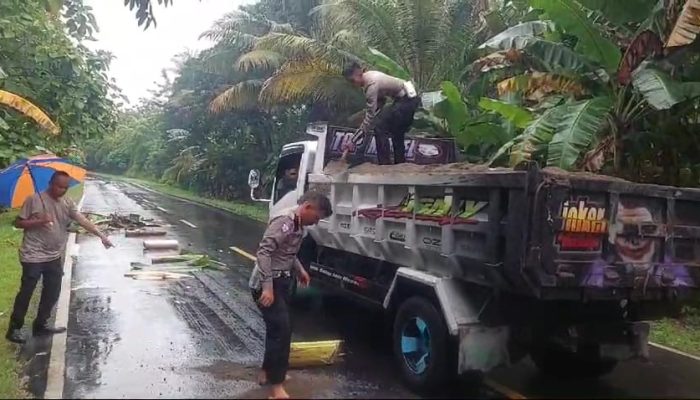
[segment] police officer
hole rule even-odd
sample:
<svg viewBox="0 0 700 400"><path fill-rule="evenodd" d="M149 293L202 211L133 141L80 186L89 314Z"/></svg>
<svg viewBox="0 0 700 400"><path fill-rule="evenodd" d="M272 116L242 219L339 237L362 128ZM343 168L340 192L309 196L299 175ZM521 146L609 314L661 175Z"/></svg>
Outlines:
<svg viewBox="0 0 700 400"><path fill-rule="evenodd" d="M326 218L332 214L332 208L328 198L317 192L309 191L300 198L296 208L281 216L274 218L270 221L259 246L256 263L249 282L253 298L261 309L266 328L264 358L259 380L261 384L272 384L270 398L290 398L283 386L289 363L289 356L291 340L291 330L288 305L291 296L292 280L296 277L302 286L308 285L310 281L309 275L297 258L304 234L304 227L314 225L322 218Z"/></svg>
<svg viewBox="0 0 700 400"><path fill-rule="evenodd" d="M420 105L420 99L412 82L403 80L377 71L367 70L355 62L346 67L343 73L346 79L354 85L364 88L367 106L363 122L354 135L351 142L346 145L346 150L343 158L347 158L347 152L353 148L359 143L373 130L375 134L378 164L383 165L390 164L390 153L389 138L391 138L394 154L394 164L405 163L405 134L410 130L416 110ZM387 107L383 107L389 98L393 99L393 103Z"/></svg>

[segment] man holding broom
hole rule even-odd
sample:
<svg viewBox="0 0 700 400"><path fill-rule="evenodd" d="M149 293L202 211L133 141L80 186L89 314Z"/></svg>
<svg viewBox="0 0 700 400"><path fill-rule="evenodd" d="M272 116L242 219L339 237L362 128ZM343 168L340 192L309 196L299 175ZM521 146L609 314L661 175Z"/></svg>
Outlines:
<svg viewBox="0 0 700 400"><path fill-rule="evenodd" d="M321 219L329 217L333 212L329 199L318 192L308 191L299 199L298 206L284 215L275 218L270 221L259 246L256 263L249 282L253 298L261 309L266 328L264 358L259 378L260 384L271 384L270 398L277 399L290 398L283 386L288 367L291 341L291 328L289 314L289 303L293 280L297 278L301 286L308 286L310 277L297 257L304 235L304 227L314 225Z"/></svg>

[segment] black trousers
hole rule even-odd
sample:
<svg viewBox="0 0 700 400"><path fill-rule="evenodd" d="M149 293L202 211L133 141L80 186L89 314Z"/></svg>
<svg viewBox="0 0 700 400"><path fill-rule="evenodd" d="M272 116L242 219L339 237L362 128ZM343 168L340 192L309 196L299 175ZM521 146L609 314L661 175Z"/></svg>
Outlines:
<svg viewBox="0 0 700 400"><path fill-rule="evenodd" d="M393 146L394 158L394 164L405 163L405 135L412 125L415 113L420 103L420 97L410 98L405 97L396 101L392 104L381 111L374 129L377 150L378 164L383 165L391 164L389 139L390 137Z"/></svg>
<svg viewBox="0 0 700 400"><path fill-rule="evenodd" d="M266 329L264 358L262 368L266 372L268 384L280 384L284 382L289 365L289 359L291 340L291 327L289 311L289 304L293 277L281 277L273 280L274 302L268 307L263 307L259 305L265 324ZM260 289L253 291L253 299L257 302L262 292Z"/></svg>
<svg viewBox="0 0 700 400"><path fill-rule="evenodd" d="M41 263L22 263L22 270L21 285L18 293L15 299L14 306L10 321L10 329L18 329L22 328L32 295L39 279L43 277L43 285L37 314L33 325L36 327L42 327L46 325L57 302L60 294L62 281L63 272L61 258L52 261Z"/></svg>

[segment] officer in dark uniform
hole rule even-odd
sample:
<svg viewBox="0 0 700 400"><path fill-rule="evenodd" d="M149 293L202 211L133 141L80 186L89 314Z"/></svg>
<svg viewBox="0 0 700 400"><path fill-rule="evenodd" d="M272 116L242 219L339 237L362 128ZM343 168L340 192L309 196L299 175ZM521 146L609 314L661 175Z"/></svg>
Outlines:
<svg viewBox="0 0 700 400"><path fill-rule="evenodd" d="M289 363L289 356L291 340L291 330L288 305L290 299L292 284L295 277L303 287L310 283L309 275L297 258L304 234L304 227L314 225L322 218L326 218L332 214L332 208L328 198L317 192L309 191L300 198L297 207L286 214L272 219L269 224L259 245L256 264L249 282L253 297L260 307L266 327L265 351L259 383L267 383L272 385L271 398L289 398L283 386Z"/></svg>

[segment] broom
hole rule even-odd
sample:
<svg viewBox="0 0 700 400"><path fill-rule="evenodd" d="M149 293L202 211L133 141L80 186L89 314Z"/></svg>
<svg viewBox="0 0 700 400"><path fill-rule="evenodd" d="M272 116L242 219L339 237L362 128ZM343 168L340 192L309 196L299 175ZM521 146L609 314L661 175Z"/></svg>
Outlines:
<svg viewBox="0 0 700 400"><path fill-rule="evenodd" d="M297 342L291 343L290 349L289 364L290 368L302 368L331 365L338 361L344 355L341 351L343 340L326 340L328 341L304 342ZM231 246L230 249L247 259L255 262L255 257L247 252L235 246Z"/></svg>

